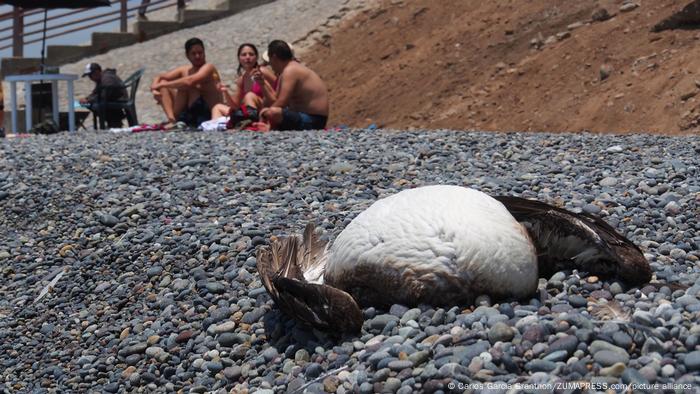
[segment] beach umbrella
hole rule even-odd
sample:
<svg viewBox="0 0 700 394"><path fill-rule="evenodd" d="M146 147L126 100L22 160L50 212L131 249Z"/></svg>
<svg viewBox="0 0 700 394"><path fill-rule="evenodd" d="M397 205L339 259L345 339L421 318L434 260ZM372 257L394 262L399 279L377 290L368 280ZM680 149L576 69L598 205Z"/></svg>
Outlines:
<svg viewBox="0 0 700 394"><path fill-rule="evenodd" d="M110 0L5 0L0 3L4 3L25 9L31 9L44 8L44 13L43 30L41 56L41 71L43 74L44 71L46 31L47 13L48 9L71 8L90 8L95 7L110 6Z"/></svg>

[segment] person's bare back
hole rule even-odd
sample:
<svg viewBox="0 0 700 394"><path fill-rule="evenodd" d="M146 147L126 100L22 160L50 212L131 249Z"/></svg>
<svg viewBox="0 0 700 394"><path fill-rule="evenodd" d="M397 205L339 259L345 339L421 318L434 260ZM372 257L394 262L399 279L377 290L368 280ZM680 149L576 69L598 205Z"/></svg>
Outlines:
<svg viewBox="0 0 700 394"><path fill-rule="evenodd" d="M275 73L279 75L276 100L268 108L264 108L260 113L260 119L265 123L269 123L270 128L280 130L317 130L326 128L329 111L329 97L326 85L317 73L296 61L289 46L286 42L279 40L273 40L268 46L269 63Z"/></svg>
<svg viewBox="0 0 700 394"><path fill-rule="evenodd" d="M291 61L281 74L278 89L278 94L283 90L285 84L291 84L288 108L294 111L315 115L328 116L329 110L329 106L328 93L326 85L314 71L295 61Z"/></svg>

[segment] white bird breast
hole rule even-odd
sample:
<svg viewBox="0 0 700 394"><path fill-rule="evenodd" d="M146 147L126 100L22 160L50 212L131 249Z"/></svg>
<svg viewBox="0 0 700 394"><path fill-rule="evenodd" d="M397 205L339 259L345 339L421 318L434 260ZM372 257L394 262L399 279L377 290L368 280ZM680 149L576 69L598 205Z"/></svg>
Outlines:
<svg viewBox="0 0 700 394"><path fill-rule="evenodd" d="M534 293L538 279L536 251L524 227L518 223L501 203L482 192L458 186L436 185L406 190L378 201L361 213L344 229L331 246L329 260L325 272L326 278L350 273L357 264L393 265L413 269L439 271L449 275L465 274L480 279L484 288L493 289L493 295L522 297Z"/></svg>

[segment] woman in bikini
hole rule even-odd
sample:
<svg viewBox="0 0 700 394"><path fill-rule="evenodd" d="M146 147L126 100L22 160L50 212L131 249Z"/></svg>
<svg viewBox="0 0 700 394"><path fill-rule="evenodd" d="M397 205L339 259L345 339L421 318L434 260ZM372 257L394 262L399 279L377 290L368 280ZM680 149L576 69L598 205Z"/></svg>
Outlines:
<svg viewBox="0 0 700 394"><path fill-rule="evenodd" d="M223 94L226 104L217 104L212 109L212 119L216 119L222 116L230 116L234 117L242 115L253 120L257 120L257 115L260 110L274 101L276 96L274 87L277 77L268 67L261 67L258 63L258 51L254 44L244 43L238 49L237 55L239 60L238 75L236 82L236 91L232 94L226 85L221 84L219 87Z"/></svg>

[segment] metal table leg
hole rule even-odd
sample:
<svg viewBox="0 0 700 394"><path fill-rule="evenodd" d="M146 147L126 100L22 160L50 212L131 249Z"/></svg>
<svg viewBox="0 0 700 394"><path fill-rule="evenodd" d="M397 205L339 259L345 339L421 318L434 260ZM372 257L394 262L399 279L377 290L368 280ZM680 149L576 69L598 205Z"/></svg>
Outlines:
<svg viewBox="0 0 700 394"><path fill-rule="evenodd" d="M11 112L12 132L16 134L18 129L17 120L17 104L16 85L16 81L12 81L10 84L10 94Z"/></svg>
<svg viewBox="0 0 700 394"><path fill-rule="evenodd" d="M68 97L69 122L69 131L74 132L75 130L75 122L74 101L73 80L67 80L68 87L67 91Z"/></svg>
<svg viewBox="0 0 700 394"><path fill-rule="evenodd" d="M26 81L24 85L25 85L25 122L26 128L25 132L29 132L32 128L32 98L31 91L32 93L31 81Z"/></svg>
<svg viewBox="0 0 700 394"><path fill-rule="evenodd" d="M53 119L60 128L59 112L58 93L57 85L59 81L51 81L52 97L52 107Z"/></svg>

